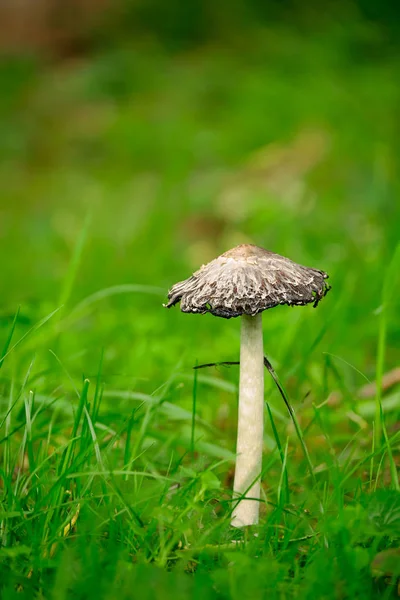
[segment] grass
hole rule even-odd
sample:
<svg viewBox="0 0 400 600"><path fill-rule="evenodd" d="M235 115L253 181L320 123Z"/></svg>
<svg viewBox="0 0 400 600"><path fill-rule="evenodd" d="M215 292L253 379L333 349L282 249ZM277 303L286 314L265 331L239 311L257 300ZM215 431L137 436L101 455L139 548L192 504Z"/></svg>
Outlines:
<svg viewBox="0 0 400 600"><path fill-rule="evenodd" d="M399 205L397 116L399 63L396 55L377 57L372 51L378 43L371 25L335 27L305 37L287 28L256 32L244 51L212 47L172 58L159 50L111 49L74 64L0 69L1 86L9 91L0 116L6 162L1 168L0 241L2 256L0 333L3 350L0 365L0 449L1 479L0 540L1 598L177 598L227 599L392 598L398 594L397 558L400 538L398 387L384 388L382 375L399 364ZM329 272L332 290L316 309L279 307L264 314L264 347L294 408L296 418L293 422L271 377L266 377L266 428L260 525L245 532L230 529L236 426L238 367L192 370L196 364L238 360L239 322L163 310L167 288L219 253L241 241L250 241ZM351 50L370 47L370 61L356 61ZM359 393L366 380L376 382L376 396Z"/></svg>

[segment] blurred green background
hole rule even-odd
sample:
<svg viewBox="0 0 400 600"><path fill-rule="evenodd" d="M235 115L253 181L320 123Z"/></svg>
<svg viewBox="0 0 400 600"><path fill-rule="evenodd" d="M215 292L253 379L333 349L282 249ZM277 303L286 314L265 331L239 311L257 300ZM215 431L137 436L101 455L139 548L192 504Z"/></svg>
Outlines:
<svg viewBox="0 0 400 600"><path fill-rule="evenodd" d="M378 336L382 340L378 372L395 368L400 362L399 259L394 255L400 238L400 36L400 14L395 3L369 0L310 3L251 0L189 2L78 0L62 5L52 0L37 3L4 1L0 7L0 245L2 274L0 281L0 335L5 341L14 315L20 305L14 341L23 340L9 355L1 372L2 404L5 409L12 389L32 389L51 415L55 401L66 421L57 428L60 443L69 437L74 393L84 377L103 383L102 427L119 428L142 401L165 385L167 405L152 420L149 438L154 446L147 459L166 473L172 448L181 453L189 449L194 364L238 359L240 320L181 314L178 308L163 310L168 288L217 255L240 243L254 243L329 273L332 290L316 309L279 307L264 314L265 350L284 383L305 427L315 405L323 406L336 449L346 448L353 435L362 430L356 457L371 445L375 399L359 400L359 387L376 377ZM197 392L198 437L205 445L202 459L233 459L235 439L237 372L235 368L201 373ZM309 443L313 461L326 470L326 443L313 431ZM400 400L396 391L385 406L390 434L397 431ZM280 397L267 380L266 397L279 413L283 431L287 427ZM271 431L267 430L267 446L274 447ZM298 446L290 460L302 460ZM39 321L58 309L43 326ZM381 301L386 277L385 304Z"/></svg>
<svg viewBox="0 0 400 600"><path fill-rule="evenodd" d="M399 56L393 5L367 2L326 4L322 12L317 6L283 2L192 3L127 2L115 5L80 1L62 9L50 1L41 5L41 11L9 5L8 20L3 17L3 58L1 66L1 235L2 267L1 290L3 321L20 305L27 324L64 302L66 312L91 293L120 284L154 285L164 290L221 252L241 242L252 242L330 273L333 290L318 311L278 309L265 314L266 344L271 356L291 362L308 346L323 323L331 322L323 347L374 376L377 317L384 272L399 238ZM100 301L87 316L73 321L60 339L62 358L77 373L90 371L100 348L105 348L105 371L115 376L163 378L183 355L186 364L235 356L239 323L187 316L160 308L163 294L129 293ZM396 315L389 336L391 362L398 360ZM82 236L79 264L70 267ZM297 339L291 339L295 322Z"/></svg>

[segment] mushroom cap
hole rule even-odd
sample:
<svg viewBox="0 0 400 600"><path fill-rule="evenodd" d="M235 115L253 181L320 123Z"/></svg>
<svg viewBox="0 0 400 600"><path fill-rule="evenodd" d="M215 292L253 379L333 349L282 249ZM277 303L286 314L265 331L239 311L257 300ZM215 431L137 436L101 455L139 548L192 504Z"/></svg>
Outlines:
<svg viewBox="0 0 400 600"><path fill-rule="evenodd" d="M330 289L326 281L328 275L323 271L303 266L277 254L254 245L242 244L228 251L202 267L186 280L176 283L168 293L168 303L164 306L169 308L180 302L182 312L197 313L201 314L208 313L225 318L237 317L245 314L252 316L280 304L295 305L304 305L312 303L315 308Z"/></svg>

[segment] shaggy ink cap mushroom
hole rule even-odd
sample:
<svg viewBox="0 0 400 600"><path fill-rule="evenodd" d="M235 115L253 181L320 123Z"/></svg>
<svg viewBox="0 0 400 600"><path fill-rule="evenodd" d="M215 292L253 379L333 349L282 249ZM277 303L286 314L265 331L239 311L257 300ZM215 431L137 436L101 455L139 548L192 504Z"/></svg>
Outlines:
<svg viewBox="0 0 400 600"><path fill-rule="evenodd" d="M169 302L164 306L168 308L180 302L182 312L203 314L208 313L224 318L241 317L240 367L236 461L233 492L232 527L242 527L258 523L261 485L264 415L264 366L262 312L279 304L304 305L311 303L316 306L329 289L326 280L328 276L325 272L299 265L284 257L253 245L241 245L225 253L201 268L186 280L175 284L171 289L168 296Z"/></svg>
<svg viewBox="0 0 400 600"><path fill-rule="evenodd" d="M166 307L169 308L180 302L182 312L203 314L208 313L227 319L244 315L254 316L263 311L281 304L292 306L313 303L314 308L330 289L326 281L328 275L323 271L303 266L277 254L254 245L242 244L228 251L202 267L186 280L175 284L169 292Z"/></svg>

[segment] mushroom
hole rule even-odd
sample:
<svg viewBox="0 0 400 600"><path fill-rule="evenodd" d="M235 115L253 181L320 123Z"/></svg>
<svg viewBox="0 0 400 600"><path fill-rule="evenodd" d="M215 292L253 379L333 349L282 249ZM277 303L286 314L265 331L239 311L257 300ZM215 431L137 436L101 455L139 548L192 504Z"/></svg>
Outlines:
<svg viewBox="0 0 400 600"><path fill-rule="evenodd" d="M260 483L262 463L264 395L264 361L262 327L262 312L279 304L304 305L312 303L315 308L330 288L326 282L328 276L325 272L297 264L289 259L254 245L242 244L228 251L202 267L186 280L175 284L168 293L168 302L165 307L169 308L180 302L181 312L203 314L207 313L224 318L241 317L240 370L238 421L236 463L233 494L236 500L232 515L232 526L239 527L257 524L259 517Z"/></svg>

